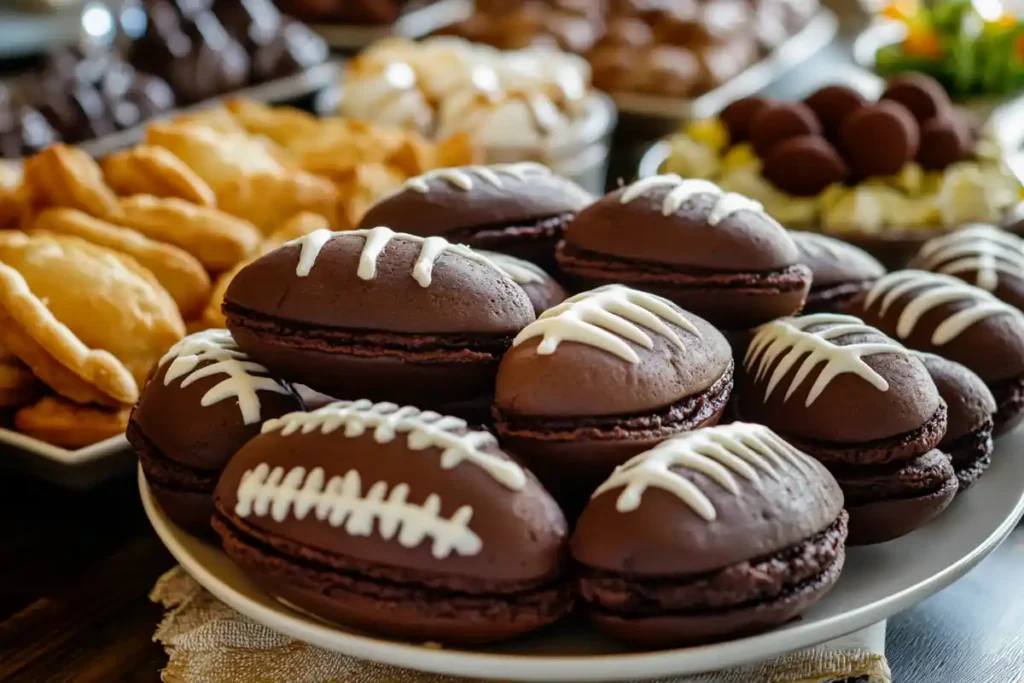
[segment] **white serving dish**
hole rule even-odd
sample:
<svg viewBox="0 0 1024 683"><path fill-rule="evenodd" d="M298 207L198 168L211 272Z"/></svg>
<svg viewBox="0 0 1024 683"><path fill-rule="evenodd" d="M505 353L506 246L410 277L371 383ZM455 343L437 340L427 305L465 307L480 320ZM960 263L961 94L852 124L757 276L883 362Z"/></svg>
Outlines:
<svg viewBox="0 0 1024 683"><path fill-rule="evenodd" d="M718 644L652 652L628 652L593 632L582 618L574 618L526 638L479 650L440 649L374 637L322 622L284 606L255 585L216 547L190 536L169 522L153 499L140 469L139 484L144 508L157 534L187 572L219 599L255 621L294 638L352 656L423 671L475 678L542 681L618 681L694 674L762 660L848 634L896 614L955 582L988 555L1007 537L1024 513L1024 428L998 440L990 471L933 523L905 537L881 545L849 549L845 570L833 591L800 618L765 634Z"/></svg>
<svg viewBox="0 0 1024 683"><path fill-rule="evenodd" d="M124 435L119 435L77 450L70 450L48 444L32 437L7 429L0 429L0 464L29 474L64 487L78 490L90 488L113 477L130 472L134 467L136 460Z"/></svg>

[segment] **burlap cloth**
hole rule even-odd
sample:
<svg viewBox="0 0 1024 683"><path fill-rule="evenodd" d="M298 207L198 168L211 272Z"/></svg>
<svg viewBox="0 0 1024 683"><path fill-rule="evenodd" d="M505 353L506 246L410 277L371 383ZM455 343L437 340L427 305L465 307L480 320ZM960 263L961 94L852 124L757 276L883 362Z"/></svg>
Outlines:
<svg viewBox="0 0 1024 683"><path fill-rule="evenodd" d="M422 673L361 660L296 641L250 620L214 598L179 567L160 577L149 597L169 610L153 636L168 651L169 663L161 675L164 683L470 683L469 679ZM773 661L739 669L692 677L665 679L660 683L827 683L842 681L852 683L891 683L891 675L883 654L885 627L884 622L856 634Z"/></svg>

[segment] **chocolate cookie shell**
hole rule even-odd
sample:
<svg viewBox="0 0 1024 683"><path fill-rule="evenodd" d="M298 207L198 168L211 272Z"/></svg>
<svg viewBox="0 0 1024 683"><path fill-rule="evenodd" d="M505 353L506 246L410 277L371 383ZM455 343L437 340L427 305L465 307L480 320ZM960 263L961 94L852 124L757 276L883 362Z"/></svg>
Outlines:
<svg viewBox="0 0 1024 683"><path fill-rule="evenodd" d="M217 486L214 525L230 558L269 593L318 617L388 636L449 644L483 643L519 635L560 619L571 607L571 592L564 577L567 524L556 503L530 474L501 451L492 434L470 431L463 420L411 408L363 400L331 404L311 413L296 413L271 422L230 461Z"/></svg>
<svg viewBox="0 0 1024 683"><path fill-rule="evenodd" d="M269 376L266 368L250 360L237 346L226 330L208 330L187 337L170 349L143 390L130 418L127 435L139 458L151 490L170 519L180 526L194 533L209 532L209 521L213 511L212 494L217 478L229 459L250 439L259 434L263 421L303 409L303 402L289 385Z"/></svg>
<svg viewBox="0 0 1024 683"><path fill-rule="evenodd" d="M974 373L962 365L932 354L918 353L947 405L948 417L946 433L937 448L949 456L959 481L959 492L964 492L988 469L993 448L992 433L997 406L994 397L982 380Z"/></svg>
<svg viewBox="0 0 1024 683"><path fill-rule="evenodd" d="M439 169L409 180L403 188L371 206L360 222L361 229L384 225L408 233L425 237L438 236L473 247L506 253L551 269L554 264L554 250L566 223L593 200L592 196L573 182L553 174L544 166L534 163Z"/></svg>
<svg viewBox="0 0 1024 683"><path fill-rule="evenodd" d="M870 290L850 303L848 310L893 336L909 348L936 354L962 364L977 374L991 390L997 402L998 412L995 418L995 430L997 434L1010 428L1018 422L1024 410L1024 316L1016 309L1000 301L987 292L948 275L915 270L893 272L878 280Z"/></svg>
<svg viewBox="0 0 1024 683"><path fill-rule="evenodd" d="M941 171L955 163L969 157L974 145L966 126L947 117L936 117L922 124L920 145L916 159L925 170Z"/></svg>
<svg viewBox="0 0 1024 683"><path fill-rule="evenodd" d="M1024 240L1013 234L990 225L973 224L945 235L934 238L925 243L910 263L910 267L954 276L970 284L985 290L1020 310L1024 310Z"/></svg>
<svg viewBox="0 0 1024 683"><path fill-rule="evenodd" d="M842 123L848 115L867 104L866 98L859 92L847 86L837 85L824 87L814 92L804 100L804 104L814 113L821 124L826 137L832 140L837 139Z"/></svg>
<svg viewBox="0 0 1024 683"><path fill-rule="evenodd" d="M750 125L750 140L755 152L764 159L776 145L789 138L804 136L819 136L822 132L821 124L808 106L798 102L778 103L762 109L755 115Z"/></svg>
<svg viewBox="0 0 1024 683"><path fill-rule="evenodd" d="M558 282L542 269L533 263L495 252L488 252L480 251L489 258L517 284L525 291L533 305L535 313L539 316L544 311L564 301L568 296L567 292Z"/></svg>
<svg viewBox="0 0 1024 683"><path fill-rule="evenodd" d="M677 433L716 423L728 400L732 384L732 354L727 340L711 324L659 297L615 284L576 296L546 312L519 334L500 365L496 386L494 412L495 428L504 445L532 469L563 505L570 517L614 467L632 456Z"/></svg>
<svg viewBox="0 0 1024 683"><path fill-rule="evenodd" d="M809 287L809 270L797 264L798 253L788 233L758 203L703 180L686 180L671 174L646 178L609 194L580 213L568 226L557 254L562 273L581 288L618 283L654 292L724 329L743 329L800 310Z"/></svg>
<svg viewBox="0 0 1024 683"><path fill-rule="evenodd" d="M729 133L731 144L736 144L748 140L753 119L764 109L774 104L768 99L755 96L751 96L734 101L727 106L718 114L719 120L724 124Z"/></svg>
<svg viewBox="0 0 1024 683"><path fill-rule="evenodd" d="M461 245L453 245L438 237L425 239L381 228L334 233L321 229L285 245L248 265L234 278L225 295L224 310L229 328L244 351L280 374L336 398L366 397L412 404L433 409L456 410L473 419L487 413L498 363L517 332L536 318L527 294L490 260Z"/></svg>
<svg viewBox="0 0 1024 683"><path fill-rule="evenodd" d="M819 136L806 135L787 139L775 145L767 154L763 162L762 175L778 188L792 195L811 197L816 196L831 185L843 182L849 172L843 159L827 140Z"/></svg>
<svg viewBox="0 0 1024 683"><path fill-rule="evenodd" d="M823 460L827 464L880 464L914 458L936 446L946 430L945 407L924 365L909 351L883 333L850 316L824 313L776 320L757 329L748 348L737 380L739 418L767 425L801 449Z"/></svg>
<svg viewBox="0 0 1024 683"><path fill-rule="evenodd" d="M573 557L580 566L580 593L594 625L615 637L644 647L663 647L720 640L761 631L793 618L830 590L841 571L845 557L846 516L842 493L827 469L791 446L764 426L741 423L702 429L670 439L627 462L599 487L577 523L570 546Z"/></svg>
<svg viewBox="0 0 1024 683"><path fill-rule="evenodd" d="M845 159L854 173L861 178L896 175L905 164L915 158L920 144L920 131L917 123L908 110L898 103L890 101L882 101L863 107L850 114L841 125L840 140Z"/></svg>
<svg viewBox="0 0 1024 683"><path fill-rule="evenodd" d="M946 91L940 83L930 76L920 73L908 73L891 80L880 99L898 103L907 109L919 123L924 123L938 117L947 116L952 110L951 102Z"/></svg>
<svg viewBox="0 0 1024 683"><path fill-rule="evenodd" d="M848 301L869 288L873 282L886 273L886 269L879 261L862 249L837 239L816 233L791 231L791 235L798 248L800 261L810 269L812 274L811 287L803 313L840 312Z"/></svg>

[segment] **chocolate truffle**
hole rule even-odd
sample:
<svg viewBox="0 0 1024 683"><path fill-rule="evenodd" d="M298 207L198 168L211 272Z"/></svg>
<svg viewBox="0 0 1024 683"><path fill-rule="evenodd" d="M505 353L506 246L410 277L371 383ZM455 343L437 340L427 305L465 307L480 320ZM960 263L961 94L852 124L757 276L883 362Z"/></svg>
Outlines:
<svg viewBox="0 0 1024 683"><path fill-rule="evenodd" d="M949 504L957 491L957 478L947 458L935 449L944 435L947 422L946 407L922 362L907 349L854 317L834 314L816 314L779 319L758 328L747 350L737 384L739 419L767 425L794 446L826 464L843 489L850 518L850 544L881 543L903 535L933 519Z"/></svg>
<svg viewBox="0 0 1024 683"><path fill-rule="evenodd" d="M971 286L952 276L916 270L906 270L891 273L879 279L869 291L851 302L847 310L889 334L910 348L935 354L962 364L977 374L987 385L996 399L998 410L995 420L995 434L1003 433L1018 423L1024 412L1024 318L1020 311L1000 301L983 289Z"/></svg>
<svg viewBox="0 0 1024 683"><path fill-rule="evenodd" d="M575 296L547 311L518 335L502 361L497 378L494 413L495 427L502 444L529 466L562 504L569 516L578 511L596 486L626 459L679 432L717 423L729 397L732 385L732 354L727 340L707 322L654 295L615 284Z"/></svg>
<svg viewBox="0 0 1024 683"><path fill-rule="evenodd" d="M947 429L938 449L949 456L959 481L959 493L963 493L989 468L993 446L992 434L995 414L997 409L995 399L983 381L974 373L962 365L932 354L918 353L919 357L927 368L941 396L947 405L948 416Z"/></svg>
<svg viewBox="0 0 1024 683"><path fill-rule="evenodd" d="M806 98L803 103L816 115L822 126L825 136L833 140L837 139L842 124L848 115L867 104L866 98L856 90L847 86L835 85L821 88Z"/></svg>
<svg viewBox="0 0 1024 683"><path fill-rule="evenodd" d="M888 101L880 102L863 107L850 114L841 126L840 137L844 155L853 172L862 178L896 175L906 163L914 159L918 151L920 139L920 130L912 115L899 103Z"/></svg>
<svg viewBox="0 0 1024 683"><path fill-rule="evenodd" d="M810 269L812 274L811 287L804 309L804 313L839 312L853 298L868 289L880 277L886 273L884 266L864 250L837 239L814 233L792 231L791 235L799 251L799 260Z"/></svg>
<svg viewBox="0 0 1024 683"><path fill-rule="evenodd" d="M829 591L844 567L847 521L842 492L828 470L762 425L737 423L694 431L671 439L629 461L600 486L578 520L569 548L580 567L579 591L594 625L612 636L643 647L666 647L728 639L767 630L800 614Z"/></svg>
<svg viewBox="0 0 1024 683"><path fill-rule="evenodd" d="M614 191L580 213L568 226L557 253L562 274L586 288L617 282L662 295L722 329L745 329L772 319L800 311L810 284L810 270L798 264L798 250L786 231L754 201L738 194L727 192L706 180L684 179L672 174L649 177Z"/></svg>
<svg viewBox="0 0 1024 683"><path fill-rule="evenodd" d="M564 301L568 295L563 287L545 271L533 263L495 252L479 251L492 261L526 292L538 316L546 310Z"/></svg>
<svg viewBox="0 0 1024 683"><path fill-rule="evenodd" d="M754 117L750 125L750 140L756 152L761 158L765 158L776 145L786 139L803 136L819 136L822 131L821 125L811 109L801 103L775 104L761 109Z"/></svg>
<svg viewBox="0 0 1024 683"><path fill-rule="evenodd" d="M226 330L208 330L187 337L171 348L161 361L154 375L144 388L129 420L127 436L138 456L151 491L167 516L179 526L193 533L208 533L213 509L213 492L218 478L230 458L247 442L259 433L263 421L300 410L304 407L297 393L286 383L269 376L266 368L252 361L240 350Z"/></svg>
<svg viewBox="0 0 1024 683"><path fill-rule="evenodd" d="M228 324L241 348L278 373L330 396L349 399L360 396L447 411L454 410L474 420L488 415L498 363L517 333L536 318L528 295L491 261L462 245L453 245L439 237L423 238L379 228L334 233L321 229L276 249L241 270L226 291L224 309Z"/></svg>
<svg viewBox="0 0 1024 683"><path fill-rule="evenodd" d="M934 118L948 115L953 110L948 94L942 85L932 77L921 73L907 73L890 81L880 100L897 102L908 110L919 123L924 123Z"/></svg>
<svg viewBox="0 0 1024 683"><path fill-rule="evenodd" d="M973 224L948 234L933 238L925 243L910 263L911 268L951 275L991 293L1020 310L1024 310L1024 239L996 227L982 224Z"/></svg>
<svg viewBox="0 0 1024 683"><path fill-rule="evenodd" d="M230 558L264 589L284 602L325 619L387 636L448 644L477 644L519 635L560 619L571 607L571 590L564 576L567 535L567 522L555 502L534 477L502 452L491 433L470 431L463 420L413 408L364 400L334 403L309 413L296 413L272 421L230 461L217 486L214 525Z"/></svg>
<svg viewBox="0 0 1024 683"><path fill-rule="evenodd" d="M849 173L844 161L832 145L822 137L806 135L787 139L775 145L764 158L762 172L763 176L778 188L792 195L814 197L831 185L843 182Z"/></svg>
<svg viewBox="0 0 1024 683"><path fill-rule="evenodd" d="M969 157L974 146L969 130L963 123L947 117L935 117L922 125L920 146L917 155L917 161L925 170L941 171L953 164Z"/></svg>
<svg viewBox="0 0 1024 683"><path fill-rule="evenodd" d="M409 180L401 190L384 198L369 209L360 222L361 229L382 225L423 237L438 236L476 248L498 251L530 261L550 270L554 267L554 248L561 238L565 224L594 199L586 191L571 181L556 175L540 164L528 162L516 164L438 169Z"/></svg>
<svg viewBox="0 0 1024 683"><path fill-rule="evenodd" d="M732 102L719 113L718 118L724 124L730 135L730 143L735 144L749 140L750 130L753 120L762 110L774 105L771 101L765 98L754 96L750 96Z"/></svg>

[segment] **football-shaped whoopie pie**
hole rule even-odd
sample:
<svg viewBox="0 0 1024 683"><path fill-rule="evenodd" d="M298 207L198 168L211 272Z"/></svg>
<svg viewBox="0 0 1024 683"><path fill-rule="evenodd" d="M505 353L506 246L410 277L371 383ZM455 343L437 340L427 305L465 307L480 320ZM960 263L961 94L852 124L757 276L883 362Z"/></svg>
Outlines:
<svg viewBox="0 0 1024 683"><path fill-rule="evenodd" d="M489 258L527 293L537 315L565 300L569 296L564 288L550 275L534 263L496 252L482 252L481 253Z"/></svg>
<svg viewBox="0 0 1024 683"><path fill-rule="evenodd" d="M811 281L809 269L798 263L799 253L787 231L765 212L760 204L742 195L724 191L709 181L683 178L670 174L646 178L612 192L584 210L568 225L557 253L559 265L566 278L586 287L618 283L659 294L725 330L742 330L781 316L795 314L803 306Z"/></svg>
<svg viewBox="0 0 1024 683"><path fill-rule="evenodd" d="M226 291L224 307L228 327L242 349L277 373L335 398L387 400L451 412L473 419L487 419L498 362L516 334L536 317L525 291L489 259L462 245L454 245L439 237L420 238L380 228L343 232L315 231L257 259L238 273Z"/></svg>
<svg viewBox="0 0 1024 683"><path fill-rule="evenodd" d="M423 236L442 236L451 241L509 254L535 263L549 269L554 267L554 249L562 235L565 224L593 200L593 196L568 179L555 175L545 166L531 162L436 169L409 180L400 190L385 197L369 208L359 223L362 229L385 225L407 233Z"/></svg>
<svg viewBox="0 0 1024 683"><path fill-rule="evenodd" d="M270 376L265 367L253 361L239 349L227 330L206 330L185 338L173 346L161 360L155 373L143 389L129 420L127 436L138 456L151 491L169 518L184 529L197 533L208 532L213 508L212 494L218 478L228 460L250 439L259 434L263 421L304 409L302 401L289 384Z"/></svg>
<svg viewBox="0 0 1024 683"><path fill-rule="evenodd" d="M502 445L528 465L557 498L571 519L596 487L619 463L678 433L717 423L728 401L732 387L733 364L731 348L723 335L706 321L653 294L617 285L610 285L577 295L548 310L519 334L501 363L497 379L493 417Z"/></svg>
<svg viewBox="0 0 1024 683"><path fill-rule="evenodd" d="M846 303L869 288L880 277L886 273L886 269L877 259L858 247L828 236L815 233L791 231L791 235L798 249L800 262L808 267L812 274L811 287L803 311L804 313L839 312Z"/></svg>
<svg viewBox="0 0 1024 683"><path fill-rule="evenodd" d="M335 403L308 413L296 413L272 421L230 461L216 488L214 525L229 556L263 588L283 601L325 619L388 636L446 643L481 643L514 636L556 621L570 609L572 592L565 577L567 524L557 504L531 474L502 452L491 433L469 430L464 420L414 408L362 400Z"/></svg>
<svg viewBox="0 0 1024 683"><path fill-rule="evenodd" d="M1024 314L982 289L969 285L953 276L916 270L892 272L878 280L870 290L850 303L847 310L887 333L910 348L944 357L966 366L985 381L996 400L998 409L995 419L995 434L1002 433L1016 425L1024 415Z"/></svg>
<svg viewBox="0 0 1024 683"><path fill-rule="evenodd" d="M726 639L768 629L803 612L832 588L844 565L847 515L841 490L826 468L761 425L737 423L698 430L675 437L621 465L597 490L580 517L571 540L571 553L580 566L579 589L593 623L613 636L644 647L661 647Z"/></svg>
<svg viewBox="0 0 1024 683"><path fill-rule="evenodd" d="M776 320L757 328L747 350L737 383L739 419L765 424L797 448L825 463L843 488L850 517L850 543L862 544L886 541L909 532L931 520L949 504L957 490L957 479L947 457L936 449L947 427L947 409L925 366L917 356L876 329L849 315L816 314Z"/></svg>
<svg viewBox="0 0 1024 683"><path fill-rule="evenodd" d="M954 276L993 294L998 298L1024 311L1024 239L992 225L975 224L932 239L925 243L911 262L909 267Z"/></svg>

